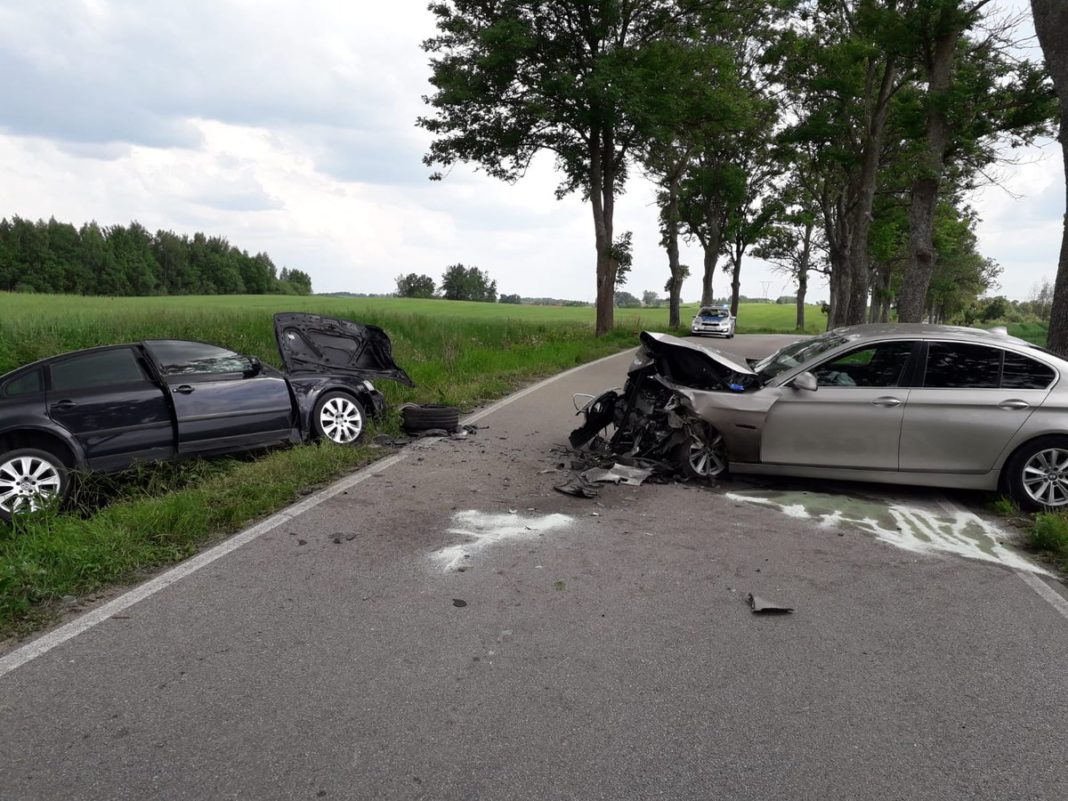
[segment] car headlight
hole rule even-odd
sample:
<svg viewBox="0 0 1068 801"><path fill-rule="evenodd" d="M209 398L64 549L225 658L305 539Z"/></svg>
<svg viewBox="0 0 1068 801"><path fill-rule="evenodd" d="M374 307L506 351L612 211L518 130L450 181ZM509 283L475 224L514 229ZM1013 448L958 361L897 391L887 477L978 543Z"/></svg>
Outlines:
<svg viewBox="0 0 1068 801"><path fill-rule="evenodd" d="M376 390L375 389L372 383L368 380L364 380L363 385L368 392L372 392Z"/></svg>

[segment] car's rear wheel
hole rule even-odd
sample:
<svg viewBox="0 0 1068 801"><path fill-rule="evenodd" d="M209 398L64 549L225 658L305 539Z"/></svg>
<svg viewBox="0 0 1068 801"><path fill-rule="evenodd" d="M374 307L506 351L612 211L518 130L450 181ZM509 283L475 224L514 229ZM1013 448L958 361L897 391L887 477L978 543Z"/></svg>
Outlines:
<svg viewBox="0 0 1068 801"><path fill-rule="evenodd" d="M675 462L679 470L686 478L707 481L723 475L728 470L728 463L725 443L721 434L713 427L703 424L692 424L689 439L676 447L674 452Z"/></svg>
<svg viewBox="0 0 1068 801"><path fill-rule="evenodd" d="M1068 507L1068 437L1051 436L1037 439L1023 446L1012 458L1007 467L1007 488L1014 501L1024 510L1037 511L1044 509L1060 509Z"/></svg>
<svg viewBox="0 0 1068 801"><path fill-rule="evenodd" d="M67 468L59 458L50 452L31 448L25 448L8 451L0 455L0 520L10 521L14 515L37 512L49 505L62 503L68 494L70 480Z"/></svg>
<svg viewBox="0 0 1068 801"><path fill-rule="evenodd" d="M313 423L317 436L338 444L347 445L356 443L362 435L365 427L366 415L363 407L357 399L344 392L333 391L325 393L317 402L313 414Z"/></svg>

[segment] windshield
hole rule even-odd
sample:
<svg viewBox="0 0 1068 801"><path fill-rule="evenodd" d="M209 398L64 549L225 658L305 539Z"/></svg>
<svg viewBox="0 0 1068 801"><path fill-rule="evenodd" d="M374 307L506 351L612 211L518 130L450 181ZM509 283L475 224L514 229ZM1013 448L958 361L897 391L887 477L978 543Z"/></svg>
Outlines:
<svg viewBox="0 0 1068 801"><path fill-rule="evenodd" d="M814 338L801 340L788 345L756 364L753 368L765 382L784 372L809 361L830 350L848 342L846 338L834 333L829 333Z"/></svg>
<svg viewBox="0 0 1068 801"><path fill-rule="evenodd" d="M729 312L721 309L709 309L705 308L700 310L698 316L708 318L724 318L729 316Z"/></svg>

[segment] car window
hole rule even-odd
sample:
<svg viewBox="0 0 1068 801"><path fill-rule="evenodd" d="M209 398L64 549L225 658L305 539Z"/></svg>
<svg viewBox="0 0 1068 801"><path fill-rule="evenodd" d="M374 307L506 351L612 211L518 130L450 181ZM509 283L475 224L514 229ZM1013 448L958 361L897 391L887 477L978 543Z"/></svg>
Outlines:
<svg viewBox="0 0 1068 801"><path fill-rule="evenodd" d="M147 379L132 350L125 348L114 349L82 354L68 358L50 365L52 391L66 391L145 382Z"/></svg>
<svg viewBox="0 0 1068 801"><path fill-rule="evenodd" d="M4 385L0 395L10 398L28 395L36 393L42 392L44 388L43 375L41 369L37 369L10 380Z"/></svg>
<svg viewBox="0 0 1068 801"><path fill-rule="evenodd" d="M250 363L249 359L232 351L212 345L195 342L171 340L145 341L146 347L160 366L164 375L220 374L229 373L239 373L248 370Z"/></svg>
<svg viewBox="0 0 1068 801"><path fill-rule="evenodd" d="M913 346L911 342L901 341L876 345L852 351L831 361L818 366L813 371L820 386L875 387L898 387L906 376Z"/></svg>
<svg viewBox="0 0 1068 801"><path fill-rule="evenodd" d="M791 369L814 359L830 350L846 343L848 340L838 334L826 334L810 339L804 339L786 346L775 353L756 364L753 368L765 382L785 371Z"/></svg>
<svg viewBox="0 0 1068 801"><path fill-rule="evenodd" d="M1001 362L1004 351L997 348L973 344L932 342L929 346L923 386L929 388L999 388Z"/></svg>
<svg viewBox="0 0 1068 801"><path fill-rule="evenodd" d="M1020 354L1012 352L1005 352L1001 380L1001 387L1012 389L1045 389L1053 382L1055 376L1054 370L1048 366Z"/></svg>

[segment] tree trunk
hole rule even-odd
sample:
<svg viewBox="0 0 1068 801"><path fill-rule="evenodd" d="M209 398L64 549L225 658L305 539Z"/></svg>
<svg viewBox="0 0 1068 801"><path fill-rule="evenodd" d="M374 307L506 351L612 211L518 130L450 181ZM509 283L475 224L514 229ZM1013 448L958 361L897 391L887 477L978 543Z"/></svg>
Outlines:
<svg viewBox="0 0 1068 801"><path fill-rule="evenodd" d="M806 298L812 235L815 223L808 221L805 226L802 244L802 253L798 263L796 309L796 329L802 332L805 328L805 302Z"/></svg>
<svg viewBox="0 0 1068 801"><path fill-rule="evenodd" d="M712 221L709 225L709 234L703 243L704 254L701 304L705 306L710 305L714 302L713 285L713 277L718 261L721 245L721 227L718 222Z"/></svg>
<svg viewBox="0 0 1068 801"><path fill-rule="evenodd" d="M930 60L926 65L928 76L926 142L919 166L919 173L913 184L909 214L910 232L908 261L904 278L898 297L898 322L921 323L927 293L936 258L933 240L933 226L941 179L943 174L949 127L943 100L951 89L954 58L960 31L957 27L936 38Z"/></svg>
<svg viewBox="0 0 1068 801"><path fill-rule="evenodd" d="M740 251L732 255L732 262L731 303L730 308L732 316L737 317L740 293L740 273L743 256L743 253Z"/></svg>
<svg viewBox="0 0 1068 801"><path fill-rule="evenodd" d="M668 255L670 275L669 290L669 328L677 328L680 324L680 296L683 279L679 256L679 224L678 191L679 177L673 176L668 185L668 202L663 212L664 222L664 242Z"/></svg>
<svg viewBox="0 0 1068 801"><path fill-rule="evenodd" d="M1060 105L1061 121L1059 138L1061 142L1066 182L1066 204L1068 204L1068 5L1062 0L1032 0L1031 4L1037 35L1045 57L1047 68L1052 77ZM1066 212L1050 319L1047 347L1063 357L1068 357L1068 212Z"/></svg>
<svg viewBox="0 0 1068 801"><path fill-rule="evenodd" d="M591 205L593 210L597 259L596 268L596 283L597 291L595 336L603 336L614 328L614 300L617 264L612 257L614 196L614 151L609 137L604 134L604 144L602 149L599 135L595 135L590 150Z"/></svg>
<svg viewBox="0 0 1068 801"><path fill-rule="evenodd" d="M830 313L828 317L828 329L839 327L847 324L844 310L848 305L851 280L850 266L845 254L840 251L831 251L831 284Z"/></svg>
<svg viewBox="0 0 1068 801"><path fill-rule="evenodd" d="M852 187L852 200L849 210L848 284L841 298L846 305L837 316L842 325L862 324L866 318L870 278L868 245L879 166L894 83L897 75L896 62L891 56L882 64L878 95L872 99L867 120L860 167Z"/></svg>

